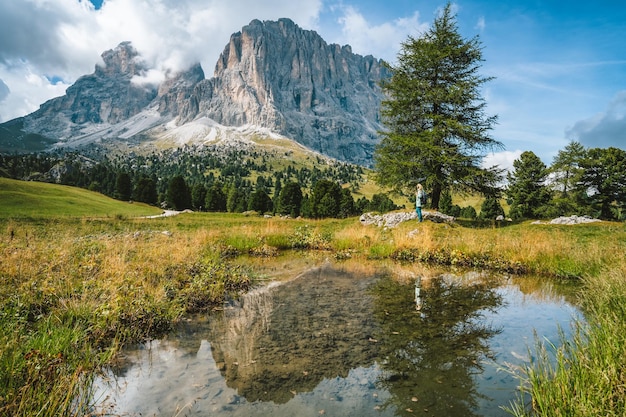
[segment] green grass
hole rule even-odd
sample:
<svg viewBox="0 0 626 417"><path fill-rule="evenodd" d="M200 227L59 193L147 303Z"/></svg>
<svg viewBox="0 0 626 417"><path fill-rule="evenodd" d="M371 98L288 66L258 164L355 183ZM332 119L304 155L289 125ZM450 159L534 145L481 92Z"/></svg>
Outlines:
<svg viewBox="0 0 626 417"><path fill-rule="evenodd" d="M153 215L161 213L160 209L145 204L124 202L110 198L98 193L79 188L61 185L36 182L21 181L4 178L0 178L0 218L44 218L67 217L99 217L124 216L131 217Z"/></svg>
<svg viewBox="0 0 626 417"><path fill-rule="evenodd" d="M626 224L603 222L573 226L518 223L496 228L409 222L387 229L361 225L357 218L316 220L268 218L228 213L194 213L165 218L145 219L140 216L161 212L154 207L120 202L89 191L56 185L0 179L0 329L0 416L61 415L84 415L89 404L77 408L75 402L89 387L93 370L107 362L123 343L156 335L170 328L182 315L219 305L228 294L244 292L252 285L258 271L293 272L296 265L308 266L307 257L353 258L357 262L427 263L435 268L474 267L496 270L528 271L549 278L583 279L587 324L556 355L559 361L555 367L546 358L554 356L548 345L526 374L523 387L533 400L514 407L519 416L547 416L620 415L626 405L626 258ZM251 273L240 265L260 268Z"/></svg>
<svg viewBox="0 0 626 417"><path fill-rule="evenodd" d="M527 405L523 396L509 410L511 414L520 417L545 416L550 417L591 416L622 417L626 410L626 284L624 277L626 270L622 268L608 268L600 276L585 278L583 305L587 312L587 323L577 322L574 336L569 340L563 337L559 348L542 340L537 341L538 354L531 364L523 370L521 392L532 401Z"/></svg>

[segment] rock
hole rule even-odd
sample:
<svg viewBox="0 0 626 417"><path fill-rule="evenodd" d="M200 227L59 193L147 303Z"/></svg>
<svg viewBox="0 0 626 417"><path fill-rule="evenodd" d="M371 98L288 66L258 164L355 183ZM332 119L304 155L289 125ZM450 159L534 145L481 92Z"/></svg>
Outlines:
<svg viewBox="0 0 626 417"><path fill-rule="evenodd" d="M558 218L556 218L550 221L550 224L560 224L569 225L587 223L598 222L602 220L592 218L589 216L581 216L573 215L568 217L563 216Z"/></svg>
<svg viewBox="0 0 626 417"><path fill-rule="evenodd" d="M593 218L589 216L582 216L572 215L570 216L563 216L553 219L548 222L543 222L538 220L531 223L531 224L536 225L554 224L561 225L571 225L589 223L598 222L602 220Z"/></svg>
<svg viewBox="0 0 626 417"><path fill-rule="evenodd" d="M426 220L430 220L437 223L453 223L456 219L453 217L437 211L425 211L423 217Z"/></svg>
<svg viewBox="0 0 626 417"><path fill-rule="evenodd" d="M420 231L418 230L420 229L415 229L411 231L406 235L410 238L412 238L418 235Z"/></svg>
<svg viewBox="0 0 626 417"><path fill-rule="evenodd" d="M388 213L382 215L370 213L365 213L359 218L362 225L371 225L373 224L379 227L387 227L392 228L403 222L413 220L417 220L417 214L414 212L394 212ZM423 216L424 220L430 220L439 223L449 223L454 222L454 217L446 215L442 213L434 211L423 211Z"/></svg>

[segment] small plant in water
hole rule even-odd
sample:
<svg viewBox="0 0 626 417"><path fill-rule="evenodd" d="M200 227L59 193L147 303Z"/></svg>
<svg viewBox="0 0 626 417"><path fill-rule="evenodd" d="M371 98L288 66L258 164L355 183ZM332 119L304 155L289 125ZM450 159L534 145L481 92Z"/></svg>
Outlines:
<svg viewBox="0 0 626 417"><path fill-rule="evenodd" d="M306 225L304 226L297 227L291 236L291 244L294 249L320 249L325 250L330 249L330 244L331 238L330 233L321 233L317 230L313 230L311 226Z"/></svg>
<svg viewBox="0 0 626 417"><path fill-rule="evenodd" d="M193 265L189 272L189 279L179 283L180 287L179 294L185 305L186 311L191 312L203 311L213 307L222 302L227 298L246 291L250 288L252 279L249 273L239 266L232 266L221 262L209 261Z"/></svg>

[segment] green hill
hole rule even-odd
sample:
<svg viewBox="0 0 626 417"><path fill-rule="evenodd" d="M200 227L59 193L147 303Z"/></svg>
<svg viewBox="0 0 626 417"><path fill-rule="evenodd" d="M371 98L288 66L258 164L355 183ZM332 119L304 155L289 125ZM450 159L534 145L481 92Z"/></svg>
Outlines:
<svg viewBox="0 0 626 417"><path fill-rule="evenodd" d="M37 218L44 218L64 216L71 217L143 216L161 214L161 209L141 203L131 203L119 201L89 190L68 186L38 182L22 181L4 178L0 178L0 218L30 217Z"/></svg>

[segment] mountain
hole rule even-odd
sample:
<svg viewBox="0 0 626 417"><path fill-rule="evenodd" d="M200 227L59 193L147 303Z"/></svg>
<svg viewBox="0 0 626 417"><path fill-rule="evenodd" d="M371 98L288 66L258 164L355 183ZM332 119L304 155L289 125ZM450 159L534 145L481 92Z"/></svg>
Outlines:
<svg viewBox="0 0 626 417"><path fill-rule="evenodd" d="M49 100L29 115L0 124L0 152L15 151L27 152L59 148L77 148L87 145L113 147L122 144L134 147L213 143L228 139L245 140L251 135L278 136L291 139L326 156L349 162L370 166L380 128L379 112L382 95L379 82L389 75L381 61L369 56L354 54L350 47L326 43L316 32L302 29L289 19L274 21L255 20L232 35L219 58L212 78L206 78L199 63L182 72L171 74L159 86L142 82L150 70L129 42L122 43L114 49L102 53L104 65L97 65L94 73L80 78L60 97Z"/></svg>

